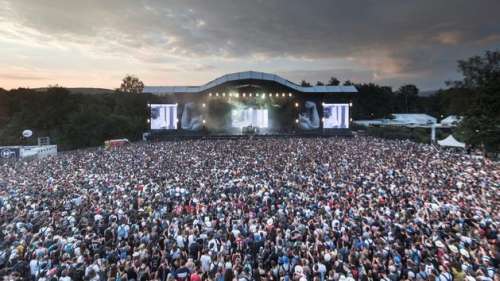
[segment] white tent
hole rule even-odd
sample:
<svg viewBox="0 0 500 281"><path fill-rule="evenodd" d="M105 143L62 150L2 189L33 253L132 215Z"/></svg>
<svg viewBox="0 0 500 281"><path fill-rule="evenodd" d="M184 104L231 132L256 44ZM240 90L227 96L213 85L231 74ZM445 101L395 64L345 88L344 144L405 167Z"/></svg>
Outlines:
<svg viewBox="0 0 500 281"><path fill-rule="evenodd" d="M460 123L463 117L455 115L451 115L441 120L440 124L443 126L448 127L454 127Z"/></svg>
<svg viewBox="0 0 500 281"><path fill-rule="evenodd" d="M454 135L449 135L448 137L442 140L438 141L438 144L441 146L456 147L465 148L465 143L460 142L456 140L453 136Z"/></svg>

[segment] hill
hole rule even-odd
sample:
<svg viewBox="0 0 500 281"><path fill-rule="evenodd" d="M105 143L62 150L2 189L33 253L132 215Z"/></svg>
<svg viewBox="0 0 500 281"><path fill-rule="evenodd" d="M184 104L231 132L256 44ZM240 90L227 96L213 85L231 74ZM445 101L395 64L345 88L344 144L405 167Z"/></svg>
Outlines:
<svg viewBox="0 0 500 281"><path fill-rule="evenodd" d="M111 89L99 88L89 88L81 87L78 87L74 88L64 88L66 89L72 94L80 93L81 94L88 94L92 95L99 94L107 94L114 93L115 91ZM35 91L40 92L46 92L48 88L36 88Z"/></svg>
<svg viewBox="0 0 500 281"><path fill-rule="evenodd" d="M439 91L437 90L423 90L425 91L420 91L419 94L419 96L424 97L428 97L433 95Z"/></svg>

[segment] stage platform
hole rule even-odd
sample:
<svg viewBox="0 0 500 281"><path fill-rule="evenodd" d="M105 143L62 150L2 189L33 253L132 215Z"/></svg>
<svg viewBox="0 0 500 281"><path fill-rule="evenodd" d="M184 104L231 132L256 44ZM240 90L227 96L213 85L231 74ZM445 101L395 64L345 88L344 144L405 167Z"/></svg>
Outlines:
<svg viewBox="0 0 500 281"><path fill-rule="evenodd" d="M317 138L340 137L352 137L353 135L352 131L348 129L331 129L329 130L325 130L310 132L299 132L277 133L255 134L237 134L209 133L197 132L199 133L191 132L178 132L158 131L160 132L151 131L148 137L148 141L170 141L191 140L195 139L218 140L226 139L224 140L253 139L278 138Z"/></svg>

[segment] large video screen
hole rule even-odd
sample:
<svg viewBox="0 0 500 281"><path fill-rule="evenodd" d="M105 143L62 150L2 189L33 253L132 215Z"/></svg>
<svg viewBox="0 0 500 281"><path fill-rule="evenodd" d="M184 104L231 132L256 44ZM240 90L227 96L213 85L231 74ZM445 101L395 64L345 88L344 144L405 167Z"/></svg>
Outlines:
<svg viewBox="0 0 500 281"><path fill-rule="evenodd" d="M152 130L170 130L177 129L177 104L151 104L151 120L150 124Z"/></svg>
<svg viewBox="0 0 500 281"><path fill-rule="evenodd" d="M349 128L349 104L323 104L323 128Z"/></svg>
<svg viewBox="0 0 500 281"><path fill-rule="evenodd" d="M181 127L183 130L196 131L201 130L203 126L203 116L201 111L200 110L199 106L192 102L187 102L189 103L184 104L183 109L181 115Z"/></svg>
<svg viewBox="0 0 500 281"><path fill-rule="evenodd" d="M232 127L241 128L251 126L261 128L268 128L268 110L266 109L244 108L239 109L232 109L231 114Z"/></svg>
<svg viewBox="0 0 500 281"><path fill-rule="evenodd" d="M298 125L300 129L307 130L311 130L318 129L320 126L320 119L318 110L315 102L313 101L306 101L300 111L298 121L299 121Z"/></svg>

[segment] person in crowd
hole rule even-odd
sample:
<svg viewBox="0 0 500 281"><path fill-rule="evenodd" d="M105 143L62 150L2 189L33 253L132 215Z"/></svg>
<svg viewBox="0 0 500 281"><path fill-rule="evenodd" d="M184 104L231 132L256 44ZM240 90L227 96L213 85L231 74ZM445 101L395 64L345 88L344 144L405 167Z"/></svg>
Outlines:
<svg viewBox="0 0 500 281"><path fill-rule="evenodd" d="M43 159L0 164L0 274L4 280L111 281L153 280L168 281L312 281L382 281L414 280L451 281L499 281L499 205L500 171L498 163L435 150L429 145L364 137L348 138L273 138L244 140L199 140L136 144L111 150L74 151Z"/></svg>

